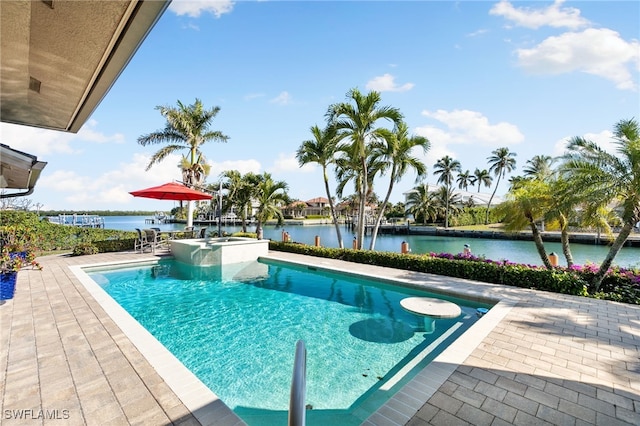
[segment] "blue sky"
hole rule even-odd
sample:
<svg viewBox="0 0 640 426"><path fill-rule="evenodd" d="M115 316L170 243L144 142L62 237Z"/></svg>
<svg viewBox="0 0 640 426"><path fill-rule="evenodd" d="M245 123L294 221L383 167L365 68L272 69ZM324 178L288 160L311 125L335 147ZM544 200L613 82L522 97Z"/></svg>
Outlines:
<svg viewBox="0 0 640 426"><path fill-rule="evenodd" d="M533 155L561 155L567 137L584 136L607 147L614 124L621 119L640 118L639 74L640 68L640 3L636 1L533 2L511 1L406 1L286 1L188 2L174 0L87 123L76 135L1 123L1 142L49 162L30 199L45 209L90 210L170 210L172 202L133 198L128 192L180 179L177 155L145 172L150 157L160 146L143 147L136 143L139 136L163 128L165 121L154 107L201 99L206 107L221 107L212 127L231 137L226 144L211 142L202 147L212 168L208 182L216 182L221 171L270 172L275 179L287 181L291 197L304 200L325 195L319 168L312 166L299 167L294 155L301 142L311 137L310 126L323 126L328 105L343 101L350 88L380 91L383 104L399 108L412 133L428 137L432 147L426 155L418 153L428 167L428 182L435 182L433 164L446 154L460 161L463 169L488 168L487 159L493 150L505 146L517 154L516 176ZM392 202L403 200L403 192L415 186L415 175L407 175L394 191ZM382 197L386 190L386 177L377 180L374 190ZM508 184L501 183L497 193L505 193Z"/></svg>

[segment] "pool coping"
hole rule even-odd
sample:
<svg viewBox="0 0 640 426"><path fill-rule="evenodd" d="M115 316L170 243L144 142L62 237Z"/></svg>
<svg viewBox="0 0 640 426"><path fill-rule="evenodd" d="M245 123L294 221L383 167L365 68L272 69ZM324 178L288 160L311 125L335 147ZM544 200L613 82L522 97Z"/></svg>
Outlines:
<svg viewBox="0 0 640 426"><path fill-rule="evenodd" d="M71 271L85 288L129 339L133 344L198 421L204 425L231 425L246 424L212 391L205 385L147 330L98 285L87 273L87 269L108 267L118 265L141 265L158 263L159 259L135 260L123 262L110 262L82 265L75 265L69 266Z"/></svg>
<svg viewBox="0 0 640 426"><path fill-rule="evenodd" d="M417 412L511 310L519 300L518 296L508 294L501 298L493 297L477 287L478 283L469 281L469 286L454 292L451 286L421 283L428 274L420 273L408 274L404 271L358 264L349 264L349 271L338 263L325 259L302 257L296 260L289 255L280 257L278 252L271 252L259 258L271 262L310 267L390 283L399 283L408 287L484 303L496 303L493 307L389 399L360 424L368 426L382 424L403 424L413 417ZM103 268L118 265L128 265L153 264L159 262L158 257L123 261L116 261L79 265L69 265L70 269L84 287L118 326L199 422L204 425L226 426L246 423L188 369L178 359L101 288L87 273L86 269ZM380 277L381 270L386 271L386 277ZM457 283L465 280L456 279Z"/></svg>

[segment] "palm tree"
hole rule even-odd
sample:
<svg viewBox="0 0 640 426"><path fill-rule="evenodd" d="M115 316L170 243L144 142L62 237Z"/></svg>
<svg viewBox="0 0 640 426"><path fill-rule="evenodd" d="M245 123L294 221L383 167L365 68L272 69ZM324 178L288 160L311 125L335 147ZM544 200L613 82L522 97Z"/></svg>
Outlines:
<svg viewBox="0 0 640 426"><path fill-rule="evenodd" d="M209 204L208 209L203 209L201 205L199 206L201 211L208 215L213 214L215 218L217 212L222 212L221 191L224 187L220 181L213 184L209 184L202 186L203 190L206 192L213 194L213 196Z"/></svg>
<svg viewBox="0 0 640 426"><path fill-rule="evenodd" d="M180 162L180 167L182 171L183 182L189 186L194 187L202 186L209 173L211 167L206 161L203 155L199 154L195 162L191 163L188 158L183 155Z"/></svg>
<svg viewBox="0 0 640 426"><path fill-rule="evenodd" d="M252 211L252 204L259 181L259 176L251 172L241 176L240 171L232 170L223 172L222 176L228 180L222 185L228 192L226 199L227 203L223 203L223 212L228 212L235 206L236 213L241 219L242 232L247 232L247 220Z"/></svg>
<svg viewBox="0 0 640 426"><path fill-rule="evenodd" d="M343 210L346 210L346 215L352 217L357 210L359 203L359 196L355 194L351 194L343 199L340 192L338 196L343 200L340 204L344 205Z"/></svg>
<svg viewBox="0 0 640 426"><path fill-rule="evenodd" d="M460 162L451 158L448 155L438 160L434 166L434 175L439 175L437 182L445 185L449 193L452 192L452 185L454 180L453 173L456 172L460 172L461 168ZM445 202L446 202L445 209L445 228L448 228L449 204L450 197L446 197Z"/></svg>
<svg viewBox="0 0 640 426"><path fill-rule="evenodd" d="M373 91L363 95L356 87L347 93L347 102L330 105L326 114L329 124L337 130L339 140L344 141L352 147L348 152L355 157L358 167L356 171L360 190L357 237L357 248L361 250L364 237L366 196L368 192L368 151L367 146L377 140L382 138L380 127L376 127L378 122L382 120L388 121L396 127L402 121L402 115L398 109L387 106L380 106L381 98L379 92Z"/></svg>
<svg viewBox="0 0 640 426"><path fill-rule="evenodd" d="M580 137L570 139L562 170L566 173L574 193L579 195L585 203L585 214L589 215L593 211L615 201L621 211L622 226L607 255L603 261L591 284L594 291L598 291L607 272L617 254L627 239L636 223L640 222L640 127L636 119L620 120L614 127L614 142L617 148L617 155L606 152L595 143Z"/></svg>
<svg viewBox="0 0 640 426"><path fill-rule="evenodd" d="M482 185L483 185L488 188L491 186L493 179L490 174L488 170L485 169L481 170L477 168L476 168L474 172L474 176L475 180L474 182L478 184L478 193L480 192L481 186Z"/></svg>
<svg viewBox="0 0 640 426"><path fill-rule="evenodd" d="M312 126L310 129L314 139L303 141L296 153L296 157L300 166L310 163L316 163L320 165L322 170L326 194L329 201L330 210L335 228L338 241L339 248L344 248L343 241L336 211L329 185L329 180L327 172L327 168L333 161L336 150L336 133L335 128L329 127L323 130L316 126Z"/></svg>
<svg viewBox="0 0 640 426"><path fill-rule="evenodd" d="M532 178L541 181L549 185L550 195L548 200L549 204L545 207L547 211L544 216L544 222L557 221L561 236L561 243L563 254L567 263L567 267L571 267L574 263L569 240L569 224L572 217L575 217L576 206L579 205L579 201L572 192L565 179L556 173L552 173L545 179Z"/></svg>
<svg viewBox="0 0 640 426"><path fill-rule="evenodd" d="M529 180L534 179L532 178L521 176L513 176L509 178L509 191L512 191L518 189L522 184L527 182Z"/></svg>
<svg viewBox="0 0 640 426"><path fill-rule="evenodd" d="M532 165L528 172L528 177L516 176L510 178L510 194L514 194L529 201L533 198L531 194L532 188L538 188L535 200L538 219L543 221L543 232L545 226L558 227L560 232L562 251L568 267L571 267L574 263L570 245L570 238L569 225L570 221L579 222L589 226L593 224L601 225L601 216L595 217L584 217L579 219L576 213L576 207L580 206L581 200L577 198L568 182L554 170L545 166L552 163L551 157L545 156L535 156L533 160L526 161ZM532 208L525 202L515 203L511 202L505 205L505 209ZM505 216L513 217L516 212L510 211ZM529 212L520 212L528 218ZM536 227L534 234L534 241L538 244L535 238Z"/></svg>
<svg viewBox="0 0 640 426"><path fill-rule="evenodd" d="M557 159L547 155L536 155L530 159L526 161L527 166L524 167L523 172L525 177L533 177L541 180L545 180L549 178L554 172L553 165L556 160Z"/></svg>
<svg viewBox="0 0 640 426"><path fill-rule="evenodd" d="M337 197L343 197L345 188L349 182L353 183L354 193L354 198L359 201L362 188L359 171L360 165L358 156L353 154L353 146L343 144L338 146L336 153L338 155L334 158L335 166L335 175L337 183L336 191ZM366 193L365 197L366 202L370 202L373 194L373 181L378 171L378 169L373 158L373 144L369 144L366 149L367 162ZM357 211L357 208L353 210Z"/></svg>
<svg viewBox="0 0 640 426"><path fill-rule="evenodd" d="M601 206L594 214L593 210L589 211L589 215L585 214L584 210L579 211L581 213L575 212L579 223L588 228L596 228L596 238L599 243L603 231L611 241L615 239L612 226L618 227L622 226L622 221L620 217L612 206L608 205L606 206Z"/></svg>
<svg viewBox="0 0 640 426"><path fill-rule="evenodd" d="M459 194L455 193L453 187L448 188L443 186L444 187L439 187L437 191L435 192L436 200L441 205L441 209L450 217L453 213L453 217L462 211L462 207L458 206L461 204L461 198ZM444 220L448 220L446 216Z"/></svg>
<svg viewBox="0 0 640 426"><path fill-rule="evenodd" d="M153 144L167 144L152 155L146 170L148 171L154 164L159 163L169 155L182 150L188 150L188 156L183 156L181 167L185 184L191 187L202 183L205 175L206 160L201 150L202 145L209 141L225 142L230 138L219 131L210 130L211 123L220 110L218 106L206 111L201 101L197 97L193 105L185 105L181 102L177 101L177 107L157 106L156 108L166 120L165 128L139 137L137 140L140 145L145 146ZM187 226L193 226L193 203L189 201L189 211L187 219Z"/></svg>
<svg viewBox="0 0 640 426"><path fill-rule="evenodd" d="M506 175L506 173L513 171L515 169L516 163L515 158L516 154L509 151L508 147L502 147L493 151L491 156L487 158L490 164L489 173L493 172L497 179L495 188L488 202L485 220L485 225L488 224L490 207L500 182L500 179Z"/></svg>
<svg viewBox="0 0 640 426"><path fill-rule="evenodd" d="M237 170L228 170L221 173L220 177L227 180L223 183L223 188L227 190L227 196L225 197L226 203L223 203L222 210L223 213L228 213L234 205L237 205L237 195L241 189L243 182L241 173Z"/></svg>
<svg viewBox="0 0 640 426"><path fill-rule="evenodd" d="M546 268L552 269L553 267L545 250L541 234L536 222L541 219L546 211L546 206L551 205L551 192L548 184L540 180L528 179L522 179L516 187L511 189L507 196L507 200L497 207L498 214L504 217L503 223L507 231L520 230L527 226L531 229L534 242L539 255Z"/></svg>
<svg viewBox="0 0 640 426"><path fill-rule="evenodd" d="M383 142L374 150L373 157L374 163L378 165L379 170L384 171L386 167L390 165L391 169L389 175L389 185L383 202L378 207L378 213L374 223L374 227L369 249L374 251L379 226L395 184L411 169L415 170L416 174L416 183L420 181L426 172L426 167L420 159L412 155L413 148L421 148L424 154L430 149L430 143L427 138L420 136L409 136L407 124L402 121L393 132L385 132L385 137Z"/></svg>
<svg viewBox="0 0 640 426"><path fill-rule="evenodd" d="M257 204L256 216L256 232L258 239L262 239L263 235L262 224L274 217L277 217L279 223L283 221L284 217L280 209L279 205L285 202L288 185L282 181L274 181L269 173L266 172L259 176L259 182L256 189L255 195Z"/></svg>
<svg viewBox="0 0 640 426"><path fill-rule="evenodd" d="M458 183L458 188L467 191L469 186L474 186L476 179L470 172L471 171L467 170L464 172L460 172L457 177L456 179L456 183Z"/></svg>
<svg viewBox="0 0 640 426"><path fill-rule="evenodd" d="M408 193L407 200L405 205L406 213L412 214L416 219L421 216L423 219L423 224L426 225L428 218L432 221L436 220L442 209L442 205L438 202L436 193L429 191L428 184L422 184L413 188L413 190Z"/></svg>

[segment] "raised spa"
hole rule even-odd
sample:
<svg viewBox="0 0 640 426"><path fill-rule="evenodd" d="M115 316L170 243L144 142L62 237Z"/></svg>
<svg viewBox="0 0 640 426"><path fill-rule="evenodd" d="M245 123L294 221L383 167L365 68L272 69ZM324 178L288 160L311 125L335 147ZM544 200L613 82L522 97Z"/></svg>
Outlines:
<svg viewBox="0 0 640 426"><path fill-rule="evenodd" d="M254 261L260 256L268 255L268 248L269 240L259 240L251 238L237 237L221 237L219 238L207 238L197 239L175 240L170 240L171 251L174 258L183 263L200 266L206 266L232 264L242 262Z"/></svg>

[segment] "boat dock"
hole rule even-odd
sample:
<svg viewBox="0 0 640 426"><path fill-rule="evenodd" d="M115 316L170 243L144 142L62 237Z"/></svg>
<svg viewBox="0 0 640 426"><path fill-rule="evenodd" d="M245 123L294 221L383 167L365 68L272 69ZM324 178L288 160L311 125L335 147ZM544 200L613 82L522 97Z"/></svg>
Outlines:
<svg viewBox="0 0 640 426"><path fill-rule="evenodd" d="M172 222L168 216L162 212L156 212L152 218L146 218L145 220L145 224L161 224L170 223Z"/></svg>
<svg viewBox="0 0 640 426"><path fill-rule="evenodd" d="M73 226L85 228L105 228L104 218L97 215L79 214L73 213L75 214L60 214L56 217L57 216L47 217L48 221L52 223L56 223L62 225Z"/></svg>

